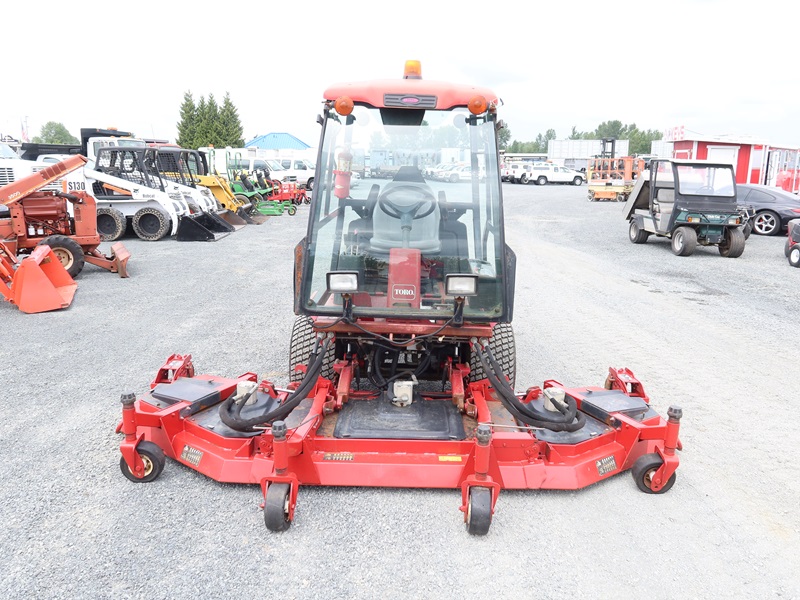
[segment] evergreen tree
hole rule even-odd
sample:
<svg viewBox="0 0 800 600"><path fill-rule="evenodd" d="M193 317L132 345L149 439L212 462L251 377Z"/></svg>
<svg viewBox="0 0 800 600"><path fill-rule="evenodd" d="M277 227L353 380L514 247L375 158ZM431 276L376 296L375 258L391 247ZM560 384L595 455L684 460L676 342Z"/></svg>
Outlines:
<svg viewBox="0 0 800 600"><path fill-rule="evenodd" d="M184 95L184 100L180 110L180 115L181 119L177 125L178 135L176 142L179 146L186 148L195 148L200 146L194 146L195 132L197 124L197 108L192 97L192 93L187 91Z"/></svg>
<svg viewBox="0 0 800 600"><path fill-rule="evenodd" d="M230 100L230 95L226 91L219 113L219 147L231 146L234 147L244 147L243 132L243 128L240 121L237 109Z"/></svg>
<svg viewBox="0 0 800 600"><path fill-rule="evenodd" d="M45 124L42 128L39 136L34 136L31 143L62 144L79 144L80 140L71 134L69 132L63 124L50 121Z"/></svg>
<svg viewBox="0 0 800 600"><path fill-rule="evenodd" d="M184 101L180 110L181 120L178 124L178 133L177 144L185 148L197 148L207 146L222 148L227 146L238 147L244 146L243 133L243 128L236 108L230 99L230 95L226 91L221 108L217 102L212 92L207 99L201 95L196 104L191 93L187 91L184 95Z"/></svg>

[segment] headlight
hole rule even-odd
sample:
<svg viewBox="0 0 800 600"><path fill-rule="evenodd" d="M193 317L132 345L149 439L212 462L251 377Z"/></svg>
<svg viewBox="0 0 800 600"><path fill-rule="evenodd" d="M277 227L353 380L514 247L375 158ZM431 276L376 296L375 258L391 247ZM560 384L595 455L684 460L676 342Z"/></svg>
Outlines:
<svg viewBox="0 0 800 600"><path fill-rule="evenodd" d="M358 290L358 272L329 272L327 275L327 287L330 292L337 293L352 293Z"/></svg>
<svg viewBox="0 0 800 600"><path fill-rule="evenodd" d="M477 296L478 275L455 275L451 274L446 276L445 285L445 293L449 296Z"/></svg>

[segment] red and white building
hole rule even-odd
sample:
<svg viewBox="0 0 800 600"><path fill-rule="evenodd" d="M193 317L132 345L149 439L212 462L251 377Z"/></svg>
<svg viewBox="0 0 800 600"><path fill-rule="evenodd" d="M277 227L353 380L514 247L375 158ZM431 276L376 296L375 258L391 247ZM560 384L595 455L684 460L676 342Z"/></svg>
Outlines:
<svg viewBox="0 0 800 600"><path fill-rule="evenodd" d="M795 193L800 192L800 147L775 146L762 141L745 137L719 136L710 136L689 131L682 127L676 127L666 131L665 141L672 141L673 158L708 160L733 164L737 183L751 183L762 184L780 188Z"/></svg>

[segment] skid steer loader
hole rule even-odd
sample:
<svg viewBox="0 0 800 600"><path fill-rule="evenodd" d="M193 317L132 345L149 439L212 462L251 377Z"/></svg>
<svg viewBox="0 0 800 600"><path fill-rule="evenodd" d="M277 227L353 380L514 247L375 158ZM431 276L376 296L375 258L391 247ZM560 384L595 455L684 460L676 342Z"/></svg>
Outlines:
<svg viewBox="0 0 800 600"><path fill-rule="evenodd" d="M498 153L498 96L488 88L422 79L419 61L408 61L403 79L337 84L324 91L321 138L307 234L295 248L295 322L289 348L290 383L282 387L251 372L231 377L196 374L191 355L174 354L165 360L146 392L122 394L120 469L133 483L157 480L168 458L221 482L260 484L265 526L273 532L288 529L294 518L301 485L449 488L460 491L460 509L469 534L486 535L502 489L578 489L630 470L638 489L655 495L670 490L677 476L681 408L670 406L666 420L657 413L642 385L628 368L611 368L600 386L570 387L551 379L516 392L516 353L512 325L516 259L505 241ZM393 179L367 186L352 186L354 149L368 152L377 139L392 162ZM450 184L424 180L424 161L444 153L443 140L470 160L472 179Z"/></svg>
<svg viewBox="0 0 800 600"><path fill-rule="evenodd" d="M171 235L179 239L187 232L186 239L208 241L219 239L233 231L233 227L216 217L216 211L205 212L195 205L194 190L165 180L157 166L157 150L143 145L130 146L107 146L98 148L95 160L87 164L83 171L87 187L97 199L98 229L105 240L115 240L124 236L129 220L135 234L141 239L148 241L156 241Z"/></svg>

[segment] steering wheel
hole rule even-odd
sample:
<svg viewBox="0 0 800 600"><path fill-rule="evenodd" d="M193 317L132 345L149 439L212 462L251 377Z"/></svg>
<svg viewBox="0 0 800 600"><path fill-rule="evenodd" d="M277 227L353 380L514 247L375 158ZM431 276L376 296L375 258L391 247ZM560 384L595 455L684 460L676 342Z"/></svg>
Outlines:
<svg viewBox="0 0 800 600"><path fill-rule="evenodd" d="M409 185L399 185L384 192L378 199L378 205L382 211L389 216L401 220L401 225L410 227L410 221L424 218L432 213L437 207L436 197L429 191L420 187ZM419 197L420 199L413 203L407 206L399 206L390 199L404 192L410 192L412 197Z"/></svg>

